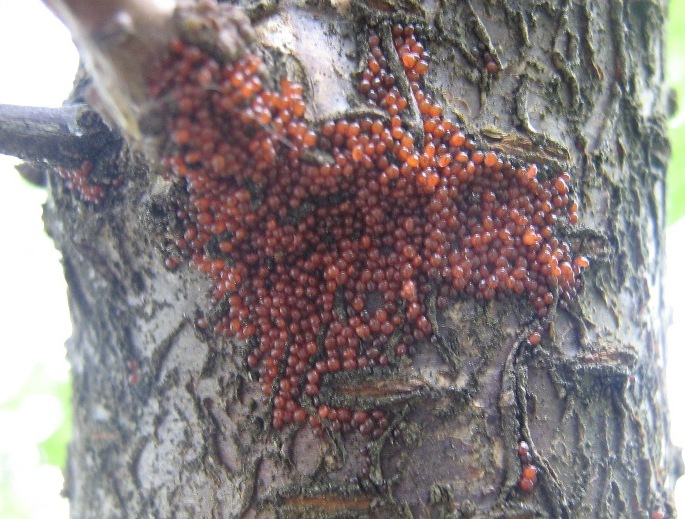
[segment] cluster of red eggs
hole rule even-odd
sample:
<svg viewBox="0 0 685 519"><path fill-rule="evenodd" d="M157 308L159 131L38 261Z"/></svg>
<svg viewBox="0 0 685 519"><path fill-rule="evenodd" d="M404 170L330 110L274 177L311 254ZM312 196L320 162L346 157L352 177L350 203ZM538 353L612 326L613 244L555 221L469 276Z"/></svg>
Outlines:
<svg viewBox="0 0 685 519"><path fill-rule="evenodd" d="M541 174L535 165L515 164L497 153L479 148L424 91L422 78L428 70L429 57L412 26L393 26L394 48L383 49L378 35L370 35L367 66L357 87L367 102L386 111L387 117L340 118L314 125L306 121L302 86L283 79L279 89L269 87L260 76L261 60L251 53L231 64L220 64L204 51L179 41L173 43L169 57L159 64L149 88L150 95L170 107L169 139L164 160L167 178L186 189L176 214L182 233L169 226L170 268L184 261L212 277L214 298L226 309L211 325L217 333L255 342L246 363L258 373L264 395L273 401L273 427L307 420L318 430L325 423L337 430L359 429L363 434L378 435L388 424L384 411L337 409L319 402L319 388L328 374L388 365L435 332L428 310L428 298L433 296L439 309L459 294L487 301L499 295L525 294L542 320L557 297L571 298L579 285L578 275L588 260L573 256L569 245L554 233L558 219L577 221L576 206L569 198L569 174ZM404 92L386 56L394 52L411 89Z"/></svg>
<svg viewBox="0 0 685 519"><path fill-rule="evenodd" d="M519 456L521 465L521 471L518 483L519 488L525 492L531 492L537 482L537 477L538 469L532 462L532 457L528 443L522 440L519 443L517 447L517 452Z"/></svg>
<svg viewBox="0 0 685 519"><path fill-rule="evenodd" d="M93 165L90 161L86 160L79 167L74 169L62 168L57 168L57 172L64 181L65 187L76 192L83 201L96 204L100 203L104 195L104 188L94 182L89 178Z"/></svg>

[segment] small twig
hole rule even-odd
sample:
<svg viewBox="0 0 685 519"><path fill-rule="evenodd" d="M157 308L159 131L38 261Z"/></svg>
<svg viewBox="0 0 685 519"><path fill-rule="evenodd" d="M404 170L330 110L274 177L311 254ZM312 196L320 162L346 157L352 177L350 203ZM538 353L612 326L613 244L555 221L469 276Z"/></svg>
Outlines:
<svg viewBox="0 0 685 519"><path fill-rule="evenodd" d="M86 105L76 105L52 108L6 105L0 104L0 153L32 161L48 161L56 165L74 166L106 145L110 138L111 132L94 111Z"/></svg>

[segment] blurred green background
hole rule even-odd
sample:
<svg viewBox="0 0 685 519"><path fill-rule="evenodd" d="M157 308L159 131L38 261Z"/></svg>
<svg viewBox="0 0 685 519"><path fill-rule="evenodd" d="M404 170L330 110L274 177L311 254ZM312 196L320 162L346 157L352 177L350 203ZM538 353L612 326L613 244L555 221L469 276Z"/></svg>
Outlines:
<svg viewBox="0 0 685 519"><path fill-rule="evenodd" d="M0 258L0 324L0 488L0 519L67 519L69 503L59 495L64 484L63 473L71 424L69 370L65 357L64 343L72 331L66 300L66 288L59 255L44 231L41 216L46 191L28 184L12 169L17 160L0 155L0 217L3 242ZM71 88L78 62L78 58L68 33L38 0L0 0L0 103L46 106L60 106Z"/></svg>
<svg viewBox="0 0 685 519"><path fill-rule="evenodd" d="M685 0L674 0L670 3L669 20L667 26L667 43L668 47L667 70L667 81L677 94L678 106L676 113L670 122L670 134L672 149L672 156L667 180L669 192L668 209L668 223L671 224L685 215L685 174L681 173L685 171Z"/></svg>
<svg viewBox="0 0 685 519"><path fill-rule="evenodd" d="M62 519L68 516L67 501L59 496L70 428L70 389L63 345L71 330L65 302L65 287L56 252L42 230L41 205L45 195L43 190L29 186L15 174L8 172L17 161L0 156L0 172L4 187L0 192L0 222L23 222L23 228L15 225L3 229L3 243L27 243L27 237L43 238L40 242L19 246L0 267L0 284L6 293L0 311L3 321L0 349L9 362L0 363L0 519ZM76 66L77 58L66 33L37 0L0 0L0 49L22 48L22 55L4 51L0 52L0 70L17 70L17 88L11 92L7 89L13 82L0 83L0 103L58 106L69 90ZM669 234L679 236L669 241L685 245L685 157L685 0L671 1L668 31L667 80L681 102L669 125L673 152L668 175L668 212ZM672 403L676 400L675 395L684 392L679 370L685 363L685 358L676 345L681 344L685 330L674 327L669 332L671 347L669 370L674 372L669 378ZM673 441L681 446L685 442L685 418L672 407ZM40 326L23 324L26 316L41 316ZM674 312L674 322L685 322L685 307ZM33 34L41 34L51 45L37 44ZM671 258L680 258L685 251L668 252ZM20 268L29 269L26 277L17 274ZM24 34L25 27L32 27L36 32ZM39 90L30 93L28 85L37 86ZM50 86L45 86L45 78L50 78ZM41 63L40 69L31 64ZM668 280L667 285L678 285Z"/></svg>

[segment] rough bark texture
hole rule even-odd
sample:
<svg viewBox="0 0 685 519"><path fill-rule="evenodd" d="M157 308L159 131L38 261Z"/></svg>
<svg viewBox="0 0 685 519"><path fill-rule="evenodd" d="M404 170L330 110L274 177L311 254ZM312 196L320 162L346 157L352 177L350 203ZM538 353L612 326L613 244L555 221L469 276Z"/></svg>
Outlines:
<svg viewBox="0 0 685 519"><path fill-rule="evenodd" d="M341 378L331 398L364 399L392 410L393 423L385 435L371 442L357 434L314 436L309 426L271 431L269 412L245 366L246 346L203 335L193 325L199 312L210 310L207 279L186 267L169 273L156 249L159 205L155 176L117 140L91 154L95 178L124 178L99 206L85 205L52 173L45 222L64 256L75 332L68 346L74 381L74 434L70 448L67 488L74 518L208 517L473 517L646 518L656 509L672 515L670 494L675 476L663 390L664 309L661 285L664 213L664 178L669 149L666 139L663 52L664 1L430 1L283 1L279 3L245 2L261 37L286 72L305 82L316 118L344 111L355 103L353 75L364 55L366 26L404 19L427 26L426 45L434 57L426 85L483 145L541 162L568 165L580 205L581 224L567 231L591 260L576 307L556 311L551 338L535 349L524 344L534 316L528 300L512 298L483 305L465 298L437 317L440 340L423 345L410 362L374 376L365 392ZM540 482L529 495L517 490L520 467L516 446L521 439L530 443ZM503 70L489 79L473 49L480 44L494 51ZM360 477L366 447L370 455L370 476Z"/></svg>

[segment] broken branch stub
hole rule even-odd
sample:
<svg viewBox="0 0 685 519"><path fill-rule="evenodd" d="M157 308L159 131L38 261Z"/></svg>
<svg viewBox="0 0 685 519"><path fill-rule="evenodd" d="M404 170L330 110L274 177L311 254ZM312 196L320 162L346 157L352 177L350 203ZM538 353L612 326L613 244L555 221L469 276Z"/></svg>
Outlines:
<svg viewBox="0 0 685 519"><path fill-rule="evenodd" d="M238 58L252 38L252 27L246 15L237 7L206 0L195 2L187 0L109 0L95 3L82 0L43 0L69 29L83 61L92 79L92 89L88 94L88 100L110 125L120 130L132 146L143 148L152 160L156 159L158 144L153 137L163 129L158 112L160 108L159 102L152 103L147 92L148 79L160 57L166 53L171 42L179 38L192 43L212 54L217 60L230 62Z"/></svg>

